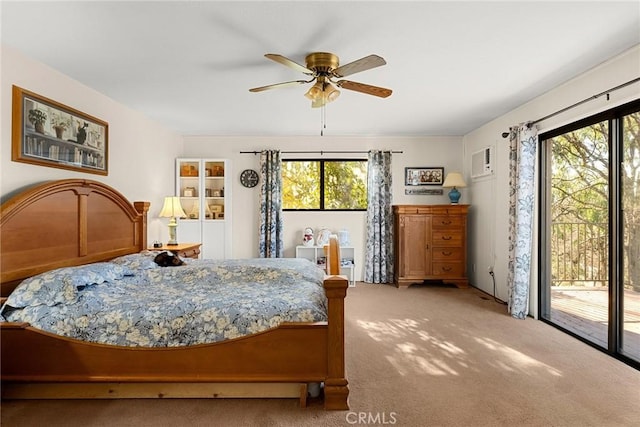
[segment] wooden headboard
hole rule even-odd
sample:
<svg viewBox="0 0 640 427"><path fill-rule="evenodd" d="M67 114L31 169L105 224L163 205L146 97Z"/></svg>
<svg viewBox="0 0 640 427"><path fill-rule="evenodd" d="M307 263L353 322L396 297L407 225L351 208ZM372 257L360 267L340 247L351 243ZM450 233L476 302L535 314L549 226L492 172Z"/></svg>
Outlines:
<svg viewBox="0 0 640 427"><path fill-rule="evenodd" d="M147 248L147 213L150 202L130 202L118 191L100 182L82 179L69 179L48 182L34 186L12 197L1 205L0 218L0 295L7 296L22 279L56 268L78 265L107 260L124 254L135 253Z"/></svg>

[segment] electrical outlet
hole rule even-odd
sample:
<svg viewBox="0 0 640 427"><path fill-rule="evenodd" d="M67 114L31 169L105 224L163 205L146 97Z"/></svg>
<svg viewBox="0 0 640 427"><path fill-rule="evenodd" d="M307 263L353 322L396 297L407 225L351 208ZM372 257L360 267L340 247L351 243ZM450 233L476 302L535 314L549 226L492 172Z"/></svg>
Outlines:
<svg viewBox="0 0 640 427"><path fill-rule="evenodd" d="M489 274L493 274L493 266L488 266L488 272Z"/></svg>

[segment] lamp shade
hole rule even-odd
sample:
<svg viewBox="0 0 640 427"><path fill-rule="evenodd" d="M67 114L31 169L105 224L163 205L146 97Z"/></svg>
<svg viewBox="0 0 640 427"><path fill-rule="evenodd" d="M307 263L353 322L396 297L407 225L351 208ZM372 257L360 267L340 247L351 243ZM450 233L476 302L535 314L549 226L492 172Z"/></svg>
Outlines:
<svg viewBox="0 0 640 427"><path fill-rule="evenodd" d="M446 177L442 186L446 188L456 187L460 187L461 188L466 187L466 184L463 178L461 173L455 172L451 172L446 175Z"/></svg>
<svg viewBox="0 0 640 427"><path fill-rule="evenodd" d="M164 204L161 211L159 215L161 217L167 217L171 218L180 217L185 217L187 216L181 206L179 197L169 196L164 198Z"/></svg>
<svg viewBox="0 0 640 427"><path fill-rule="evenodd" d="M312 101L312 108L317 108L325 106L327 103L335 101L340 96L340 92L325 76L319 76L316 82L305 94L306 97Z"/></svg>
<svg viewBox="0 0 640 427"><path fill-rule="evenodd" d="M339 96L340 95L340 91L334 87L331 83L327 83L327 85L324 92L325 92L325 96L326 102L332 102L336 100Z"/></svg>
<svg viewBox="0 0 640 427"><path fill-rule="evenodd" d="M322 82L318 81L305 93L305 97L313 101L322 96L323 88Z"/></svg>

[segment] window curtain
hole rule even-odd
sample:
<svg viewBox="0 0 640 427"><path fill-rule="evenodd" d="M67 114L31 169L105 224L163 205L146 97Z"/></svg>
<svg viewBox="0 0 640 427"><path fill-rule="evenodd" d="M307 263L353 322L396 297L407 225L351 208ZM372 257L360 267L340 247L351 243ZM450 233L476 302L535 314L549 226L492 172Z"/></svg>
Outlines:
<svg viewBox="0 0 640 427"><path fill-rule="evenodd" d="M284 248L283 241L282 182L281 173L281 167L280 152L277 150L266 150L261 152L260 158L261 178L260 230L259 255L263 258L276 258L283 257L283 252Z"/></svg>
<svg viewBox="0 0 640 427"><path fill-rule="evenodd" d="M370 151L368 155L368 198L366 232L365 266L364 281L370 283L393 283L393 228L392 191L391 152Z"/></svg>
<svg viewBox="0 0 640 427"><path fill-rule="evenodd" d="M512 317L520 319L526 318L529 310L529 296L531 272L533 222L535 193L535 173L537 142L537 130L528 124L521 124L510 129L509 182L510 197L509 206L509 257L507 282L508 292L508 310Z"/></svg>

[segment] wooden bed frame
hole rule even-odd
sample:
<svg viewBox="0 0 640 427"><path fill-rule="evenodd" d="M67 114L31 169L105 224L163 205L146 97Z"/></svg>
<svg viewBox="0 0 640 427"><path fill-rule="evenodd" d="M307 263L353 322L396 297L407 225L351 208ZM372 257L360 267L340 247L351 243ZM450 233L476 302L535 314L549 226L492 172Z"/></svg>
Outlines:
<svg viewBox="0 0 640 427"><path fill-rule="evenodd" d="M328 322L306 323L286 323L268 331L219 343L183 347L161 348L123 347L83 342L38 330L25 323L0 323L2 398L39 397L109 398L124 397L216 397L235 396L256 397L264 395L279 397L292 384L303 405L306 401L307 383L324 383L324 408L332 410L348 410L348 384L345 374L344 345L344 300L349 281L343 276L328 276L324 282L328 303ZM104 184L93 180L69 179L40 184L13 197L2 204L0 222L0 291L5 298L22 279L51 269L107 260L146 249L148 202L130 203L121 193ZM337 246L331 246L330 253L337 253Z"/></svg>

